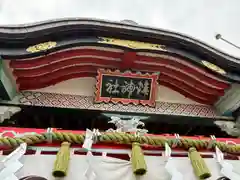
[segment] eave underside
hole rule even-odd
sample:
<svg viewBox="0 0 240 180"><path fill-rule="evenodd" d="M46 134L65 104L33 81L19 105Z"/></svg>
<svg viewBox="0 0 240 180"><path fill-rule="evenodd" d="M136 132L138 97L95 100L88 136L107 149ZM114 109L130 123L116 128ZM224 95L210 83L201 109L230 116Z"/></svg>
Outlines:
<svg viewBox="0 0 240 180"><path fill-rule="evenodd" d="M219 97L224 95L225 90L230 87L230 82L227 81L227 78L221 78L217 76L205 69L197 66L195 64L189 63L187 59L170 55L164 51L159 53L154 52L138 51L113 47L86 46L82 45L82 46L75 47L62 50L47 54L48 55L33 58L21 59L14 59L6 61L11 70L20 91L25 90L31 90L43 88L72 78L91 77L96 77L97 68L128 70L146 72L160 72L159 79L159 84L170 88L197 102L204 104L212 105L217 101Z"/></svg>

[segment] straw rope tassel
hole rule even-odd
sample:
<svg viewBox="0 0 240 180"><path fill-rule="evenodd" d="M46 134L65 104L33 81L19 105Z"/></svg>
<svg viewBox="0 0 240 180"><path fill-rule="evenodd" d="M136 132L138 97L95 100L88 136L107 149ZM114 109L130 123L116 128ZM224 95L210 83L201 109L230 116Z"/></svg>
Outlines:
<svg viewBox="0 0 240 180"><path fill-rule="evenodd" d="M139 143L135 142L133 143L132 144L132 150L131 159L133 171L135 175L143 175L147 172L147 168L143 153Z"/></svg>
<svg viewBox="0 0 240 180"><path fill-rule="evenodd" d="M205 179L211 177L211 174L204 160L199 153L195 148L190 148L189 151L188 155L191 161L192 166L194 170L195 175L200 179Z"/></svg>
<svg viewBox="0 0 240 180"><path fill-rule="evenodd" d="M56 159L54 164L54 168L52 173L54 177L65 177L67 174L69 164L70 156L70 143L66 142L63 142L61 145L61 147L56 156Z"/></svg>

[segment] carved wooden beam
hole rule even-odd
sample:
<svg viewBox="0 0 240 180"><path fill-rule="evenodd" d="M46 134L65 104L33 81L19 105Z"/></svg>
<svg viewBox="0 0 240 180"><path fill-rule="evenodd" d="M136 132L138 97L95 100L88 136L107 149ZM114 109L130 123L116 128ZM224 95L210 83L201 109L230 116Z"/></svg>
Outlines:
<svg viewBox="0 0 240 180"><path fill-rule="evenodd" d="M223 97L222 96L216 104L215 102L215 106L218 112L222 115L228 115L232 116L232 113L237 109L240 107L240 84L232 84L231 88L227 91Z"/></svg>
<svg viewBox="0 0 240 180"><path fill-rule="evenodd" d="M237 122L227 121L216 121L214 122L217 126L221 128L221 130L226 132L228 134L235 137L240 137L240 116L239 116L236 121Z"/></svg>

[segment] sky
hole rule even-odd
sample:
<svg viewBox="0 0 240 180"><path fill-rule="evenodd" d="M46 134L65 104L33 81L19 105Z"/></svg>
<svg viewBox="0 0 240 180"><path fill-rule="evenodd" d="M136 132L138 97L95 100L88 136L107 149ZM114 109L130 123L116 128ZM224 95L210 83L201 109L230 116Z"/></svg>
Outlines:
<svg viewBox="0 0 240 180"><path fill-rule="evenodd" d="M0 0L0 25L22 24L36 22L51 19L74 17L94 18L115 21L120 21L126 19L132 20L141 25L153 27L182 33L200 40L222 51L235 56L240 57L240 49L231 46L222 41L215 39L215 34L220 33L225 38L235 44L240 46L240 0L40 0L36 1L30 0Z"/></svg>

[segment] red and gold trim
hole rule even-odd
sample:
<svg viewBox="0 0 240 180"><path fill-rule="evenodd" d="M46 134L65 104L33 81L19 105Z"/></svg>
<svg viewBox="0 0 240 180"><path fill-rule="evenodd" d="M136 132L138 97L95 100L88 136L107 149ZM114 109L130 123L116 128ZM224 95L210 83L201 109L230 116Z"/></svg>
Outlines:
<svg viewBox="0 0 240 180"><path fill-rule="evenodd" d="M96 77L97 69L101 68L108 69L119 69L123 70L127 69L131 69L135 71L146 72L162 72L159 76L159 84L165 86L169 87L187 97L202 104L213 105L218 98L224 95L226 89L230 88L230 83L210 73L205 69L196 66L183 59L170 56L171 55L162 54L139 52L126 51L113 48L109 48L90 46L82 46L80 47L67 49L55 52L48 55L29 59L22 59L10 60L9 66L15 78L20 91L23 90L29 90L40 89L70 79L84 77Z"/></svg>

